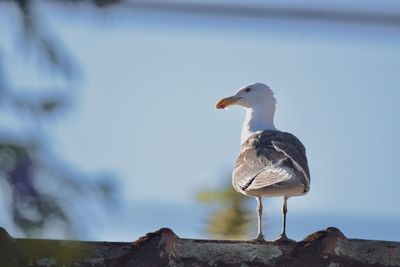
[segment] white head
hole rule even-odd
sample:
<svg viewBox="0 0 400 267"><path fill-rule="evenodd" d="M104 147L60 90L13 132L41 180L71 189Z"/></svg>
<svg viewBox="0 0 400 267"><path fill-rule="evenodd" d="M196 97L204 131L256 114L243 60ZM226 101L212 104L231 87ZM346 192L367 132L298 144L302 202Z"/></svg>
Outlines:
<svg viewBox="0 0 400 267"><path fill-rule="evenodd" d="M216 109L223 109L229 106L234 105L243 106L246 110L246 117L242 131L242 143L254 132L262 130L276 130L273 121L276 104L276 100L273 91L266 85L262 83L255 83L242 87L235 95L222 99L216 103Z"/></svg>
<svg viewBox="0 0 400 267"><path fill-rule="evenodd" d="M238 105L242 106L246 108L253 108L257 106L262 106L266 107L268 106L275 109L276 100L273 91L268 86L262 83L256 83L247 85L239 89L239 91L234 95L223 99L219 101L216 105L216 109L223 109L231 105Z"/></svg>

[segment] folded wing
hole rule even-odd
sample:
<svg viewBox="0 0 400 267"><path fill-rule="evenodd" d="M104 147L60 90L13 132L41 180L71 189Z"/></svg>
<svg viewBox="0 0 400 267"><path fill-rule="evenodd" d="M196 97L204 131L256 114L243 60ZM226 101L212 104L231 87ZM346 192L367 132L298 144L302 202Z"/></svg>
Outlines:
<svg viewBox="0 0 400 267"><path fill-rule="evenodd" d="M288 181L292 179L296 179L303 183L307 191L310 183L310 178L305 149L301 142L293 135L289 133L277 131L263 131L253 134L242 146L241 151L234 170L233 177L233 183L236 189L243 191L258 189L270 186L281 182Z"/></svg>

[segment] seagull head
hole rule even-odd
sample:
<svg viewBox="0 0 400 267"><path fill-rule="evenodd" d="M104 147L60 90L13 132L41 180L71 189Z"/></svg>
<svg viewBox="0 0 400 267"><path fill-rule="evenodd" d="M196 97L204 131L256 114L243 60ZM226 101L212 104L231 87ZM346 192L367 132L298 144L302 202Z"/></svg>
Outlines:
<svg viewBox="0 0 400 267"><path fill-rule="evenodd" d="M240 88L236 94L232 96L224 98L218 101L216 105L216 109L224 109L229 106L234 105L238 105L247 108L253 109L257 107L266 107L275 108L276 101L273 92L270 87L262 83L253 83Z"/></svg>

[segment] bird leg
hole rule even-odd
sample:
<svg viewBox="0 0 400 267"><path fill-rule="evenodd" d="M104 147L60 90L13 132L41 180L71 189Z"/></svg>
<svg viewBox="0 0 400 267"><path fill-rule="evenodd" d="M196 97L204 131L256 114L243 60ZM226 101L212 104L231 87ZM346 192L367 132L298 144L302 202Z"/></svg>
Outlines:
<svg viewBox="0 0 400 267"><path fill-rule="evenodd" d="M264 237L262 233L262 217L263 207L261 197L260 195L258 198L257 196L258 205L257 209L258 215L258 233L256 239L257 240L264 240Z"/></svg>
<svg viewBox="0 0 400 267"><path fill-rule="evenodd" d="M287 207L287 203L288 197L285 196L284 198L284 202L282 210L283 212L283 227L281 236L280 240L288 240L287 236L286 235L286 221Z"/></svg>
<svg viewBox="0 0 400 267"><path fill-rule="evenodd" d="M292 243L296 243L296 241L288 238L286 235L286 221L287 207L287 203L288 197L285 196L284 198L284 202L282 210L283 212L283 227L281 237L278 239L274 241L276 242L285 244Z"/></svg>

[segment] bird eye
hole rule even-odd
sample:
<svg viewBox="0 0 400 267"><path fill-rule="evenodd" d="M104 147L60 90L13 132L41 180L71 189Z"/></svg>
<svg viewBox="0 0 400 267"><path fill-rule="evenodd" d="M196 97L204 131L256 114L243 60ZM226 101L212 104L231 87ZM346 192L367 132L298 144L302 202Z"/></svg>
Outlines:
<svg viewBox="0 0 400 267"><path fill-rule="evenodd" d="M248 92L249 92L253 89L250 88L247 88L243 91Z"/></svg>

